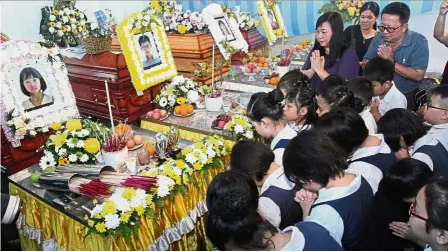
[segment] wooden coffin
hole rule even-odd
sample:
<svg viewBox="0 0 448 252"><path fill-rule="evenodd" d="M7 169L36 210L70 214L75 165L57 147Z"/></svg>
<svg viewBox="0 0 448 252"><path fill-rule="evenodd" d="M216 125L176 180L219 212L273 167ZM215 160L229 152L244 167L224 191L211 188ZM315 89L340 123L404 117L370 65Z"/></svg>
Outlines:
<svg viewBox="0 0 448 252"><path fill-rule="evenodd" d="M132 122L153 108L151 102L153 97L152 88L144 91L142 95L138 95L133 85L125 62L124 55L120 53L105 52L97 55L85 55L82 59L68 58L64 60L67 66L69 80L76 98L78 108L81 114L107 119L109 118L104 80L113 78L113 81L109 81L109 90L114 120Z"/></svg>
<svg viewBox="0 0 448 252"><path fill-rule="evenodd" d="M26 138L21 141L21 146L15 148L10 144L6 138L2 128L1 133L1 164L7 168L7 174L11 175L20 171L32 165L39 163L40 159L42 155L42 148L40 148L44 146L44 141L47 140L52 132L48 132L45 136L45 140L42 134L38 134L35 138Z"/></svg>
<svg viewBox="0 0 448 252"><path fill-rule="evenodd" d="M268 41L264 36L260 34L256 28L253 28L247 31L241 31L242 34L245 40L248 44L249 46L248 51L251 52L259 50L264 48L268 45ZM247 55L243 52L238 52L232 56L232 65L240 65L243 63L241 62L246 56Z"/></svg>
<svg viewBox="0 0 448 252"><path fill-rule="evenodd" d="M211 84L211 75L203 75L200 77L195 76L193 72L198 69L195 65L195 63L201 63L206 62L209 67L211 67L214 41L210 33L202 33L200 34L167 34L168 39L178 72L188 78L193 78L197 83L207 84ZM224 58L217 47L215 47L215 63L219 62L223 63L225 62ZM215 79L219 80L221 69L224 76L228 73L229 69L228 67L220 68L215 71Z"/></svg>

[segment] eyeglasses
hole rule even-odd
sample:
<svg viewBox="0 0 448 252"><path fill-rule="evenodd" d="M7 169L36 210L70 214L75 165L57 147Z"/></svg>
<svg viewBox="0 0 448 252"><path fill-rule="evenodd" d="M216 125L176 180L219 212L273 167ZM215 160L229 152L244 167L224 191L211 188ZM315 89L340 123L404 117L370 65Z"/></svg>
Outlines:
<svg viewBox="0 0 448 252"><path fill-rule="evenodd" d="M394 33L396 30L397 29L403 26L404 25L401 25L397 27L387 27L380 25L379 24L378 29L381 31L379 32L384 32L386 29L388 33Z"/></svg>
<svg viewBox="0 0 448 252"><path fill-rule="evenodd" d="M448 109L438 107L432 106L432 104L431 103L427 103L426 105L426 109L431 108L437 109L441 110L448 111Z"/></svg>
<svg viewBox="0 0 448 252"><path fill-rule="evenodd" d="M416 213L416 204L415 202L411 204L409 211L409 215L410 217L412 216L429 223L429 220L428 219L417 214Z"/></svg>

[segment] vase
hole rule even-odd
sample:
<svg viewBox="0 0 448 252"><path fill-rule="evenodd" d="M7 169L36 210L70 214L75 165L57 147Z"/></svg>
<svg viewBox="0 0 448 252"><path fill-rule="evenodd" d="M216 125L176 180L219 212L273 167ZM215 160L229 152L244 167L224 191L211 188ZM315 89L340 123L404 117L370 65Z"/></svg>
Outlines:
<svg viewBox="0 0 448 252"><path fill-rule="evenodd" d="M290 66L276 66L276 70L279 75L280 78L284 75L289 71Z"/></svg>
<svg viewBox="0 0 448 252"><path fill-rule="evenodd" d="M116 168L128 157L128 148L126 147L121 150L113 152L107 152L102 150L103 159L106 166L107 165Z"/></svg>
<svg viewBox="0 0 448 252"><path fill-rule="evenodd" d="M221 110L221 109L223 105L223 100L222 96L221 96L214 98L206 97L205 100L205 107L207 111L211 112L215 112Z"/></svg>

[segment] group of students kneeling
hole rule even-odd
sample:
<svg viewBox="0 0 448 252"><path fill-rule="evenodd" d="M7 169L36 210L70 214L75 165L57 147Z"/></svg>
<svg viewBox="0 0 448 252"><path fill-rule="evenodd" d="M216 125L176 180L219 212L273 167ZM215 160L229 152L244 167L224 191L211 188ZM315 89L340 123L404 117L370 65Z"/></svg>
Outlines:
<svg viewBox="0 0 448 252"><path fill-rule="evenodd" d="M364 69L365 77L347 81L336 75L330 75L324 80L322 88L317 96L310 90L308 78L299 71L292 71L283 76L277 89L267 93L257 93L252 96L247 108L247 114L258 134L271 140L270 148L265 144L248 140L239 141L234 145L230 159L230 170L216 176L209 186L206 199L208 210L207 235L219 250L415 250L423 249L448 250L448 120L448 86L439 86L433 90L430 103L426 105L424 120L411 111L400 107L395 99L391 99L394 84L387 63L375 58ZM377 107L372 110L370 105Z"/></svg>

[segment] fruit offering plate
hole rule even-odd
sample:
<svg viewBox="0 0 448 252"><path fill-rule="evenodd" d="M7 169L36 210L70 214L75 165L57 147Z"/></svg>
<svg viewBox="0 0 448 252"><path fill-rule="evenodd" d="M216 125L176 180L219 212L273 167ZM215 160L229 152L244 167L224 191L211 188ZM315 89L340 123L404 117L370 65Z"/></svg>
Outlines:
<svg viewBox="0 0 448 252"><path fill-rule="evenodd" d="M192 112L186 115L183 115L177 114L173 112L173 115L177 116L175 117L185 118L193 115L194 113L195 115L195 111Z"/></svg>
<svg viewBox="0 0 448 252"><path fill-rule="evenodd" d="M219 114L216 118L212 123L211 128L214 129L219 130L223 130L226 124L231 120L231 116L227 114Z"/></svg>
<svg viewBox="0 0 448 252"><path fill-rule="evenodd" d="M168 111L161 109L155 109L155 110L147 112L146 116L151 119L155 120L159 120L160 121L164 120L169 117L170 113L169 115Z"/></svg>
<svg viewBox="0 0 448 252"><path fill-rule="evenodd" d="M129 139L128 138L127 146L129 151L137 150L137 149L141 148L144 144L148 142L148 137L140 135L131 135Z"/></svg>
<svg viewBox="0 0 448 252"><path fill-rule="evenodd" d="M142 144L137 145L132 148L127 149L130 151L136 150L140 148L144 145L144 143L140 143Z"/></svg>

